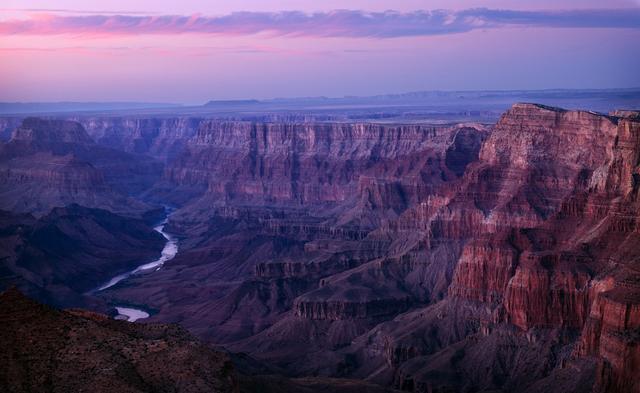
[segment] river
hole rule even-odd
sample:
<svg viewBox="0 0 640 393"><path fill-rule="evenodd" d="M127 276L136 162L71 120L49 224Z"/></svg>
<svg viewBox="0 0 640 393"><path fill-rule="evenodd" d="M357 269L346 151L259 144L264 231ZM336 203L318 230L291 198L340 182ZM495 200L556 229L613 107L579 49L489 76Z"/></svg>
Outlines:
<svg viewBox="0 0 640 393"><path fill-rule="evenodd" d="M133 308L123 307L118 306L115 307L118 312L116 319L120 319L125 320L129 322L134 322L139 319L149 318L149 314L145 311Z"/></svg>
<svg viewBox="0 0 640 393"><path fill-rule="evenodd" d="M153 229L161 234L166 240L166 242L160 256L157 260L143 264L130 271L117 275L95 290L95 292L100 292L115 285L133 275L153 270L160 270L163 264L174 258L178 251L178 240L174 237L164 231L164 229L168 221L168 216ZM122 306L114 306L118 312L117 318L133 322L140 319L148 318L149 314L143 310Z"/></svg>

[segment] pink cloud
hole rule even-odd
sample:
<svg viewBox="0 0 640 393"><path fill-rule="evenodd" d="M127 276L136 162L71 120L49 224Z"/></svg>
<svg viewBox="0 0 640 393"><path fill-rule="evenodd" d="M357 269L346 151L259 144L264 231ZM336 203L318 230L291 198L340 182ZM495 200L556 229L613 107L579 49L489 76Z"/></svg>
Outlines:
<svg viewBox="0 0 640 393"><path fill-rule="evenodd" d="M480 29L492 29L507 26L523 26L577 28L640 28L640 8L626 9L607 9L542 11L497 10L479 8L456 11L444 10L405 12L372 12L341 10L328 12L306 13L298 11L270 12L236 12L222 16L209 17L196 14L188 16L172 15L121 15L105 14L83 15L61 15L54 13L41 13L32 15L27 19L16 19L0 21L0 35L42 35L75 34L94 36L108 35L177 34L250 35L264 33L277 36L338 37L367 37L382 38L437 35L460 33Z"/></svg>

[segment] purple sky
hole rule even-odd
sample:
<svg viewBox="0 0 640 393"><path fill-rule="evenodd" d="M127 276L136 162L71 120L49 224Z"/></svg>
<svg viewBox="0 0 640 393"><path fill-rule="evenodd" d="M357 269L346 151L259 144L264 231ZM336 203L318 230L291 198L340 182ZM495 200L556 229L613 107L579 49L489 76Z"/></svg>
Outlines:
<svg viewBox="0 0 640 393"><path fill-rule="evenodd" d="M212 99L363 95L437 89L520 89L640 87L640 1L623 0L560 0L476 1L356 0L350 1L318 0L153 1L5 0L0 9L0 101L109 101L120 100L198 103Z"/></svg>

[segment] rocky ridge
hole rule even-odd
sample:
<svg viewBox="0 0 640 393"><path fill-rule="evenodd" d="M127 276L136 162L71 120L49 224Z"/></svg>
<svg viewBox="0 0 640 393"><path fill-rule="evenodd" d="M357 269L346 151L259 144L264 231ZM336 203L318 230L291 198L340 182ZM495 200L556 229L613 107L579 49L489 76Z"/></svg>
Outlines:
<svg viewBox="0 0 640 393"><path fill-rule="evenodd" d="M239 392L238 378L230 359L223 353L213 350L200 343L184 330L174 325L144 325L113 320L104 315L77 310L61 311L37 303L27 298L14 288L0 294L0 389L5 392L26 392L46 390L56 392L90 390L96 392L137 392L160 391L193 392Z"/></svg>

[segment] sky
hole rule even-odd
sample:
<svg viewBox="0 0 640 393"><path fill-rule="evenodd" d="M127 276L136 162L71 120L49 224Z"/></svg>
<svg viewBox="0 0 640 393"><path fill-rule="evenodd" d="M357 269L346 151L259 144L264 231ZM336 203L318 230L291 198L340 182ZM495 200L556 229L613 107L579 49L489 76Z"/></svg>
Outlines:
<svg viewBox="0 0 640 393"><path fill-rule="evenodd" d="M640 0L340 0L235 0L183 1L151 0L4 0L0 5L0 101L44 102L53 101L136 101L198 104L214 99L233 99L317 96L369 95L428 90L533 89L568 88L640 88Z"/></svg>

